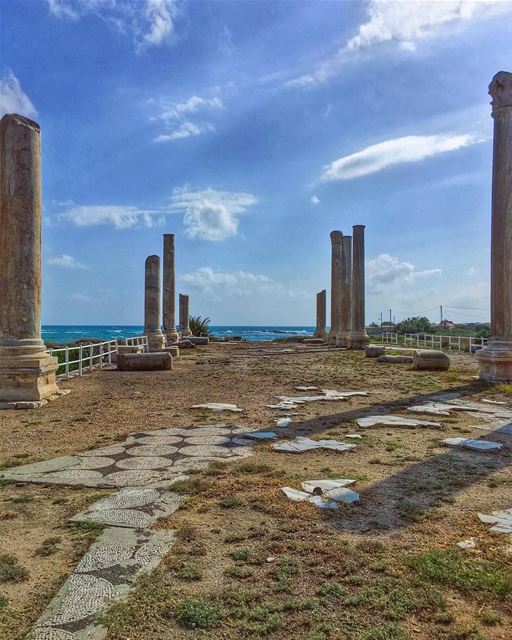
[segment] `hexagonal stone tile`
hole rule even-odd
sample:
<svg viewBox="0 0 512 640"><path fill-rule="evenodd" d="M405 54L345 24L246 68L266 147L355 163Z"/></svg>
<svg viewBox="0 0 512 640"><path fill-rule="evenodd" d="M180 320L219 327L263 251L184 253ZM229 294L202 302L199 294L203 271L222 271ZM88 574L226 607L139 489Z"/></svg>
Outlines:
<svg viewBox="0 0 512 640"><path fill-rule="evenodd" d="M174 446L162 444L152 444L148 445L143 445L132 447L126 451L131 456L142 456L155 457L167 455L171 455L177 452L178 448Z"/></svg>
<svg viewBox="0 0 512 640"><path fill-rule="evenodd" d="M158 468L164 469L172 466L173 462L171 459L163 457L139 456L133 456L133 457L124 459L117 462L116 466L121 469L132 470L143 470L160 469Z"/></svg>

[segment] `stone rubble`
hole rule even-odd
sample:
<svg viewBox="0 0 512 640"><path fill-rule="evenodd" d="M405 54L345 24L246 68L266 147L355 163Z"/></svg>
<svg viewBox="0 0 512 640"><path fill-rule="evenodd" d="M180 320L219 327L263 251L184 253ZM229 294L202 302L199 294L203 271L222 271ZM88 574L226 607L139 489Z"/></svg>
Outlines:
<svg viewBox="0 0 512 640"><path fill-rule="evenodd" d="M369 416L357 419L357 424L362 428L369 428L375 426L404 427L409 428L423 427L428 428L443 429L443 425L436 422L409 419L394 415L378 415L374 416Z"/></svg>
<svg viewBox="0 0 512 640"><path fill-rule="evenodd" d="M328 479L326 480L313 480L300 483L305 491L301 491L288 487L284 487L280 490L292 501L306 501L311 503L322 509L335 509L340 502L348 504L359 501L361 495L345 486L355 483L355 480L347 479Z"/></svg>
<svg viewBox="0 0 512 640"><path fill-rule="evenodd" d="M487 452L497 452L501 450L503 446L502 444L496 442L490 441L459 437L443 439L443 444L452 447L461 447L465 449Z"/></svg>
<svg viewBox="0 0 512 640"><path fill-rule="evenodd" d="M273 450L278 452L295 453L301 453L316 449L329 449L342 452L356 448L356 444L348 444L339 442L335 440L324 440L314 441L307 437L297 436L292 442L279 444L273 446Z"/></svg>
<svg viewBox="0 0 512 640"><path fill-rule="evenodd" d="M512 508L502 511L493 511L491 515L488 515L480 513L477 514L481 522L488 524L493 524L494 526L490 528L490 531L497 533L501 533L512 534Z"/></svg>

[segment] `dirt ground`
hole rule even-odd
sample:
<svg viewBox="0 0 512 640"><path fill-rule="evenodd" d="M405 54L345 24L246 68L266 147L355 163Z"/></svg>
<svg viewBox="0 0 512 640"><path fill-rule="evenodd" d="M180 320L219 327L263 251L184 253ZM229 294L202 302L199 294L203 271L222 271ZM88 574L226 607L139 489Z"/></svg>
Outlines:
<svg viewBox="0 0 512 640"><path fill-rule="evenodd" d="M106 369L61 384L72 392L38 411L0 411L0 638L16 640L24 636L98 532L69 526L68 519L102 494L90 489L1 484L1 469L115 443L133 431L223 422L242 426L272 428L281 412L265 408L278 395L294 395L296 384L339 390L369 391L369 395L340 402L318 402L302 405L289 428L278 428L279 433L343 438L349 432L363 433L356 450L342 454L325 450L296 455L274 453L269 444L256 444L252 458L234 465L215 464L183 483L184 507L157 526L178 529L178 542L154 574L142 580L127 601L113 606L105 616L111 640L274 638L372 640L440 639L503 640L512 637L510 536L491 535L475 514L512 507L512 437L488 436L505 444L499 455L449 450L440 445L441 438L458 435L484 437L483 420L462 412L449 417L417 416L444 424L444 430L375 427L362 432L354 422L357 417L385 411L410 416L404 406L440 391L459 390L474 400L484 398L504 401L512 407L512 388L478 384L476 362L472 356L454 356L448 373L415 372L407 365L382 365L360 353L285 345L217 344L183 353L172 372L130 373ZM326 477L354 478L362 501L329 513L285 499L279 487L299 487L302 480ZM203 402L236 403L244 412L216 414L190 407ZM17 560L18 576L2 581L2 557ZM455 542L477 535L477 548L459 552Z"/></svg>

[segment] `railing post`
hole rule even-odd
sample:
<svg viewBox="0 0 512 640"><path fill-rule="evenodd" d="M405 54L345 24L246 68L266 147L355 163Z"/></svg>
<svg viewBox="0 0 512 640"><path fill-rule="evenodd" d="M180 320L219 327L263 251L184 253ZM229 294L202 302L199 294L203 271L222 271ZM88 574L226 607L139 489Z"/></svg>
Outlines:
<svg viewBox="0 0 512 640"><path fill-rule="evenodd" d="M68 381L70 377L69 360L69 346L65 346L65 376Z"/></svg>
<svg viewBox="0 0 512 640"><path fill-rule="evenodd" d="M78 356L79 363L78 361L79 369L79 376L82 376L83 374L83 347L81 343L79 346L79 358Z"/></svg>
<svg viewBox="0 0 512 640"><path fill-rule="evenodd" d="M103 367L103 343L100 343L99 348L99 357L100 355L99 362L99 368L102 369Z"/></svg>

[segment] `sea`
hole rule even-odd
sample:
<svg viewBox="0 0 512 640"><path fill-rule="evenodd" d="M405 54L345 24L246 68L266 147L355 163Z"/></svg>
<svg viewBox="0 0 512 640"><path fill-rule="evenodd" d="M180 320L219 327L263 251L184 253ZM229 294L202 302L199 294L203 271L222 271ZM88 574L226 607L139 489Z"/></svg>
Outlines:
<svg viewBox="0 0 512 640"><path fill-rule="evenodd" d="M90 338L105 340L120 339L134 336L143 335L143 325L42 325L42 338L46 343L59 344L64 344ZM210 330L213 335L221 337L228 336L239 336L248 341L266 341L293 336L312 336L315 330L313 326L211 326Z"/></svg>

